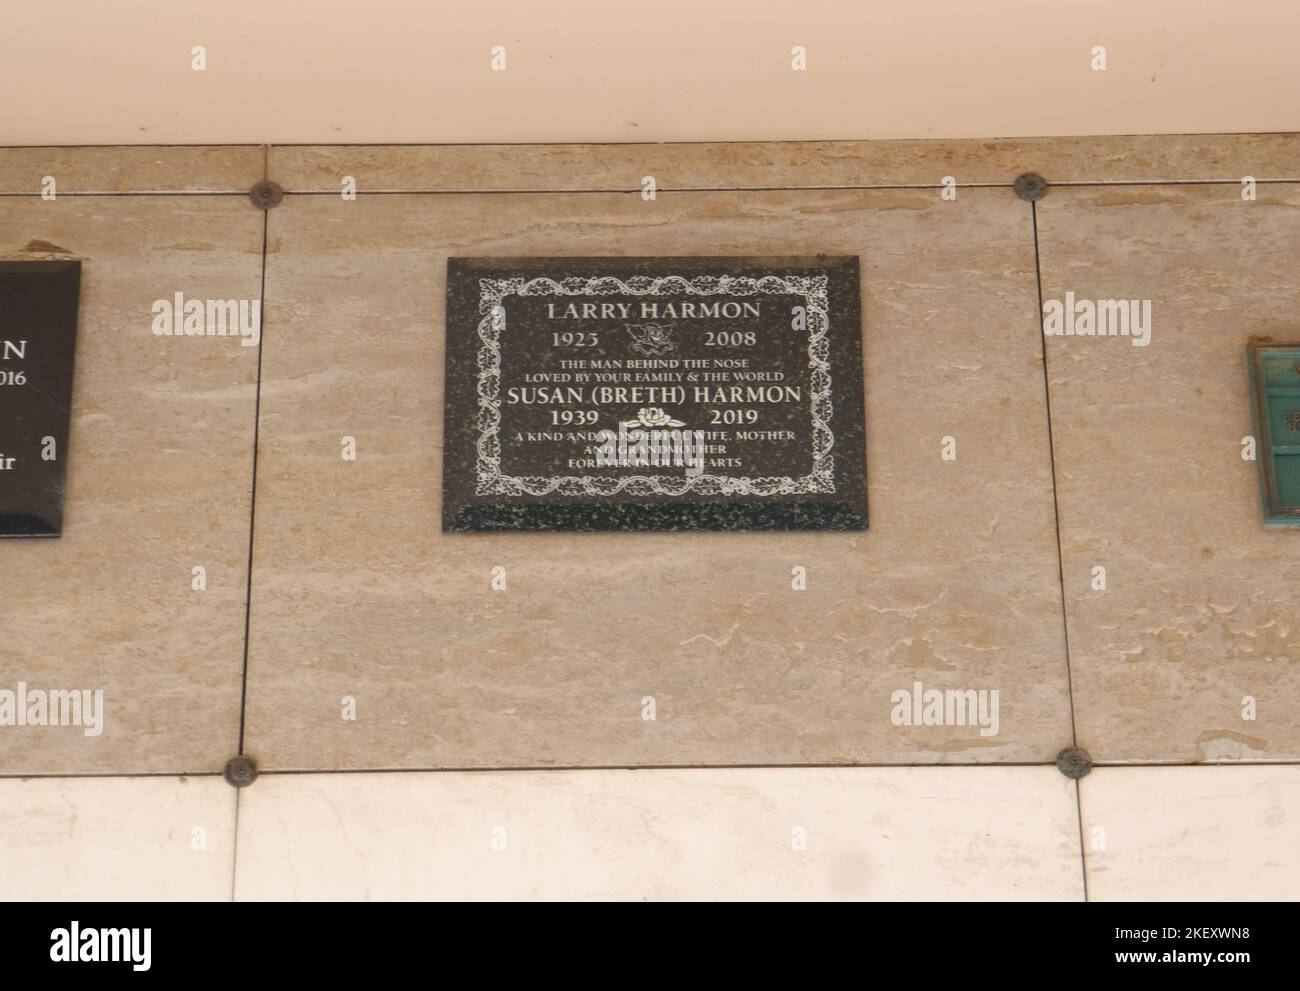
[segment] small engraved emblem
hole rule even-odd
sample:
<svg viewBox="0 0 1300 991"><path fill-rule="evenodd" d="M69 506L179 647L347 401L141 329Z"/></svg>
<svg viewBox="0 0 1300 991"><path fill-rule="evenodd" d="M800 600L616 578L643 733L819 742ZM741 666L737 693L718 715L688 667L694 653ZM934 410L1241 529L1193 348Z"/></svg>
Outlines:
<svg viewBox="0 0 1300 991"><path fill-rule="evenodd" d="M676 349L676 344L671 340L672 326L651 323L634 325L630 324L626 326L633 339L632 351L648 356L657 356L670 353Z"/></svg>

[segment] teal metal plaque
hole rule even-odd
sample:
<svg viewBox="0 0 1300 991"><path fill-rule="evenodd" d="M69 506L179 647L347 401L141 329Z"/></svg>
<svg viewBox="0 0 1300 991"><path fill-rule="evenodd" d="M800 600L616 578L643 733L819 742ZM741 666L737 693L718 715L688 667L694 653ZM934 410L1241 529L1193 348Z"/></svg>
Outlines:
<svg viewBox="0 0 1300 991"><path fill-rule="evenodd" d="M1247 348L1262 505L1265 523L1275 525L1300 525L1300 343L1279 344L1265 341L1250 341Z"/></svg>

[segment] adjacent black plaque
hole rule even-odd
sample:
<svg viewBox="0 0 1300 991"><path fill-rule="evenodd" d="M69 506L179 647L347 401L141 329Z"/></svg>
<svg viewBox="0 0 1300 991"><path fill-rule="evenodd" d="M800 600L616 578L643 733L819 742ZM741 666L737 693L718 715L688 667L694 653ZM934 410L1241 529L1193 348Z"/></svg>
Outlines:
<svg viewBox="0 0 1300 991"><path fill-rule="evenodd" d="M443 521L445 531L745 530L863 530L867 525L859 267L857 257L777 258L679 257L645 258L450 258L448 265Z"/></svg>
<svg viewBox="0 0 1300 991"><path fill-rule="evenodd" d="M58 537L62 531L63 512L80 275L80 261L60 262L0 262L0 537Z"/></svg>

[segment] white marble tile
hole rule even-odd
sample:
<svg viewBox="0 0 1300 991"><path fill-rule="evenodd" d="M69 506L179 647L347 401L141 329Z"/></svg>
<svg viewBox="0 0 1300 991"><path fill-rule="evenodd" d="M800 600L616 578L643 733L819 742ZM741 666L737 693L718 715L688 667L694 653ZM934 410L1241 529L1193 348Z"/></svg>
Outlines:
<svg viewBox="0 0 1300 991"><path fill-rule="evenodd" d="M1098 768L1082 781L1082 806L1090 900L1294 900L1300 892L1300 767L1292 765L1252 766L1146 767Z"/></svg>
<svg viewBox="0 0 1300 991"><path fill-rule="evenodd" d="M1074 785L1052 768L915 768L614 770L266 775L241 794L237 899L918 899L1079 899L1082 895Z"/></svg>
<svg viewBox="0 0 1300 991"><path fill-rule="evenodd" d="M234 850L235 790L218 777L0 779L0 901L99 900L226 900L230 898Z"/></svg>

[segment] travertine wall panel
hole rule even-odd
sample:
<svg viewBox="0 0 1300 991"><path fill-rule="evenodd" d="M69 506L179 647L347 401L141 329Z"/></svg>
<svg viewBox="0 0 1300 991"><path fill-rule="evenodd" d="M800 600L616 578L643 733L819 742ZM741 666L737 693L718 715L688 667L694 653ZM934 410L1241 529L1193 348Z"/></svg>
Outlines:
<svg viewBox="0 0 1300 991"><path fill-rule="evenodd" d="M289 197L272 215L267 293L271 299L264 358L249 690L249 749L265 766L283 768L1049 760L1070 736L1029 207L1004 189L966 191L953 203L931 190L662 194L650 204L635 195ZM862 256L871 530L865 534L445 535L439 531L445 266L447 255L820 254ZM972 726L895 727L890 696L918 680L927 687L1000 691L1002 720L995 736ZM794 566L808 568L808 591L790 588ZM943 437L958 438L958 460L941 460ZM506 592L489 588L497 565L508 572ZM340 718L344 697L357 699L357 721ZM342 438L357 440L357 461L341 459ZM656 720L641 718L645 698L655 698Z"/></svg>
<svg viewBox="0 0 1300 991"><path fill-rule="evenodd" d="M1066 598L1079 741L1099 760L1132 761L1300 758L1300 603L1300 528L1262 524L1255 463L1242 458L1242 439L1252 432L1245 345L1252 334L1300 341L1296 288L1300 275L1300 186L1261 187L1254 202L1232 187L1054 190L1038 206L1044 298L1147 300L1152 304L1150 344L1135 347L1133 337L1051 337L1048 347ZM1095 567L1105 567L1106 590L1093 589Z"/></svg>
<svg viewBox="0 0 1300 991"><path fill-rule="evenodd" d="M79 328L70 432L64 533L58 540L0 540L0 600L5 632L0 641L0 688L16 693L20 680L32 689L104 691L103 732L86 737L82 727L0 726L0 773L171 772L220 769L238 744L258 352L233 337L155 337L153 302L175 298L259 299L263 216L243 198L204 196L60 197L52 201L26 197L4 200L0 220L0 255L7 259L80 258L82 262ZM206 591L192 590L194 567L206 568Z"/></svg>

